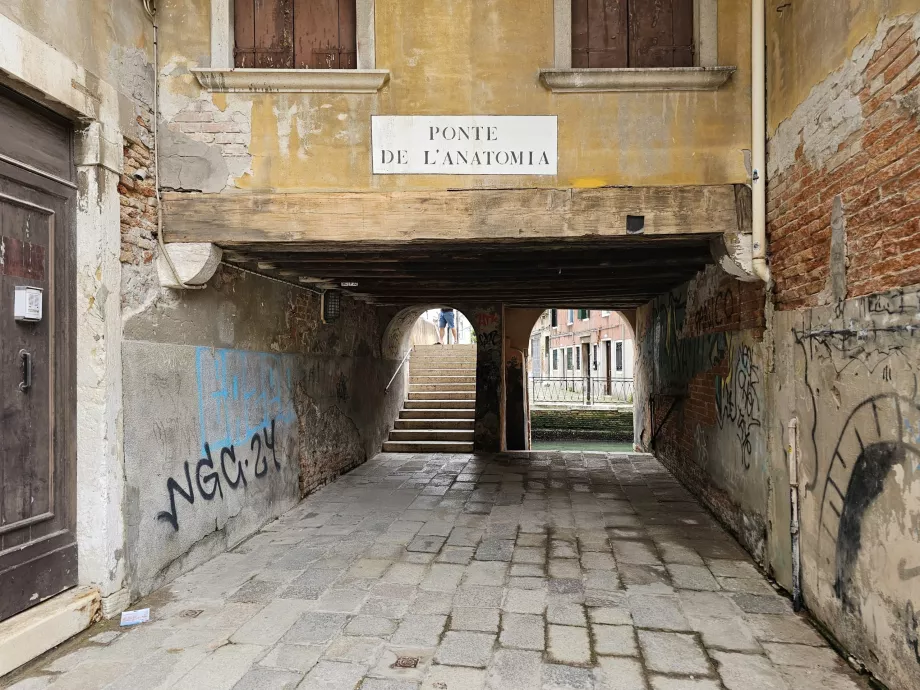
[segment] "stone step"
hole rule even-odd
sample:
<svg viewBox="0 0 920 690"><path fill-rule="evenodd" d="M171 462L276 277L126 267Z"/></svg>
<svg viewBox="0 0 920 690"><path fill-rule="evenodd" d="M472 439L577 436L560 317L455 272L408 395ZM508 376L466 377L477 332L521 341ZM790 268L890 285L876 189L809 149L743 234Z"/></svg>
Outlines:
<svg viewBox="0 0 920 690"><path fill-rule="evenodd" d="M473 442L437 441L386 441L383 445L382 452L401 453L469 453L473 452Z"/></svg>
<svg viewBox="0 0 920 690"><path fill-rule="evenodd" d="M435 419L425 418L421 419L398 419L395 423L395 429L400 430L446 430L471 431L474 427L474 419L442 418Z"/></svg>
<svg viewBox="0 0 920 690"><path fill-rule="evenodd" d="M411 399L404 402L404 410L425 410L446 409L457 410L461 409L466 410L475 410L475 399L421 399L415 400Z"/></svg>
<svg viewBox="0 0 920 690"><path fill-rule="evenodd" d="M475 384L476 378L475 374L437 374L428 374L410 375L410 384L436 384L440 383L453 384L461 383L470 384Z"/></svg>
<svg viewBox="0 0 920 690"><path fill-rule="evenodd" d="M416 392L410 391L407 398L412 401L454 400L475 401L475 390L469 391L426 391Z"/></svg>
<svg viewBox="0 0 920 690"><path fill-rule="evenodd" d="M475 372L476 366L475 360L467 361L454 361L436 360L414 361L410 362L410 371L430 371L434 372L449 371L470 371Z"/></svg>
<svg viewBox="0 0 920 690"><path fill-rule="evenodd" d="M410 409L406 408L400 411L400 419L407 420L457 419L468 420L474 419L475 415L475 410L472 406L468 408L424 409Z"/></svg>
<svg viewBox="0 0 920 690"><path fill-rule="evenodd" d="M475 383L410 383L410 392L450 391L457 392L463 391L474 392L476 391Z"/></svg>
<svg viewBox="0 0 920 690"><path fill-rule="evenodd" d="M398 441L457 441L472 442L474 431L472 430L415 429L395 429L390 432L389 440Z"/></svg>
<svg viewBox="0 0 920 690"><path fill-rule="evenodd" d="M475 352L476 348L476 344L447 344L443 345L433 344L421 345L415 346L414 350L417 352Z"/></svg>

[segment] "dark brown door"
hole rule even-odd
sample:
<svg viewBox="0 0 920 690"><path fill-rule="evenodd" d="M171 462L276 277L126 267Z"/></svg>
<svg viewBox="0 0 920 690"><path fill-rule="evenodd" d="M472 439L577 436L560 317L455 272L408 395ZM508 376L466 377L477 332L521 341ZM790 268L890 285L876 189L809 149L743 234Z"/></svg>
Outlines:
<svg viewBox="0 0 920 690"><path fill-rule="evenodd" d="M606 392L607 396L612 395L612 372L611 341L604 341L605 349L604 356L605 354Z"/></svg>
<svg viewBox="0 0 920 690"><path fill-rule="evenodd" d="M67 122L6 91L0 91L0 621L77 584L77 550L75 538L75 327L73 317L75 293L75 260L73 236L75 193L71 130ZM15 296L17 288L40 288L42 293L30 292L30 299L41 304L41 320L25 321L16 319Z"/></svg>

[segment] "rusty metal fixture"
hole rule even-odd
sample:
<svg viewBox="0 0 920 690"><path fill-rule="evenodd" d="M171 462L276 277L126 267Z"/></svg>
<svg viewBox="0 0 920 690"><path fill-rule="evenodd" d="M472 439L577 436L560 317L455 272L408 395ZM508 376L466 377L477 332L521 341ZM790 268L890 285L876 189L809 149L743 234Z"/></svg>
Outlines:
<svg viewBox="0 0 920 690"><path fill-rule="evenodd" d="M398 657L393 665L394 668L416 668L419 662L419 657Z"/></svg>

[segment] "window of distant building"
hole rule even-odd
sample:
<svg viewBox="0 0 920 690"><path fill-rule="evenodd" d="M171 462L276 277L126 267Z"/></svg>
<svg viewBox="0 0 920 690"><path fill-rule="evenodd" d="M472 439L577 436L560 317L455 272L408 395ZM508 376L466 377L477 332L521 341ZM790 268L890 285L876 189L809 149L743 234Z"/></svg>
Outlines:
<svg viewBox="0 0 920 690"><path fill-rule="evenodd" d="M579 318L582 320L588 320L590 316L590 310L585 309L581 309L577 311L579 312Z"/></svg>
<svg viewBox="0 0 920 690"><path fill-rule="evenodd" d="M570 325L574 324L574 318L575 310L569 309L567 315L567 324Z"/></svg>
<svg viewBox="0 0 920 690"><path fill-rule="evenodd" d="M314 69L357 69L356 0L234 0L234 66L238 68Z"/></svg>
<svg viewBox="0 0 920 690"><path fill-rule="evenodd" d="M580 347L575 347L575 369L580 371L581 367L581 356Z"/></svg>
<svg viewBox="0 0 920 690"><path fill-rule="evenodd" d="M552 367L554 371L559 369L558 368L558 349L554 349L553 351L552 349Z"/></svg>
<svg viewBox="0 0 920 690"><path fill-rule="evenodd" d="M558 309L551 309L551 327L556 328L559 326L558 320Z"/></svg>
<svg viewBox="0 0 920 690"><path fill-rule="evenodd" d="M598 367L598 345L595 344L593 347L593 367L596 371Z"/></svg>
<svg viewBox="0 0 920 690"><path fill-rule="evenodd" d="M602 311L601 312L601 316L604 317L608 317L611 313L611 311L604 310Z"/></svg>
<svg viewBox="0 0 920 690"><path fill-rule="evenodd" d="M617 341L615 347L615 367L616 371L620 372L624 370L624 352L623 348L624 344L622 341Z"/></svg>
<svg viewBox="0 0 920 690"><path fill-rule="evenodd" d="M573 370L573 357L572 348L566 348L566 366L567 370Z"/></svg>

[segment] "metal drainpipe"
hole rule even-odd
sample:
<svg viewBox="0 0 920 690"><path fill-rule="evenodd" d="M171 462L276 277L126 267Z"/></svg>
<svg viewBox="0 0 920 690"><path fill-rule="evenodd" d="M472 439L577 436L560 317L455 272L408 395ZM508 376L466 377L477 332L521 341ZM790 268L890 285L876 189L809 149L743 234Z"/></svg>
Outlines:
<svg viewBox="0 0 920 690"><path fill-rule="evenodd" d="M791 514L790 531L792 542L792 567L793 601L794 610L799 611L802 607L800 544L799 519L799 496L797 467L798 463L798 418L792 418L788 424L788 467L790 488Z"/></svg>
<svg viewBox="0 0 920 690"><path fill-rule="evenodd" d="M766 122L765 29L765 0L752 0L752 193L752 242L753 248L752 267L755 275L766 283L771 282L771 275L767 260L766 220L766 186L767 182L766 159Z"/></svg>

